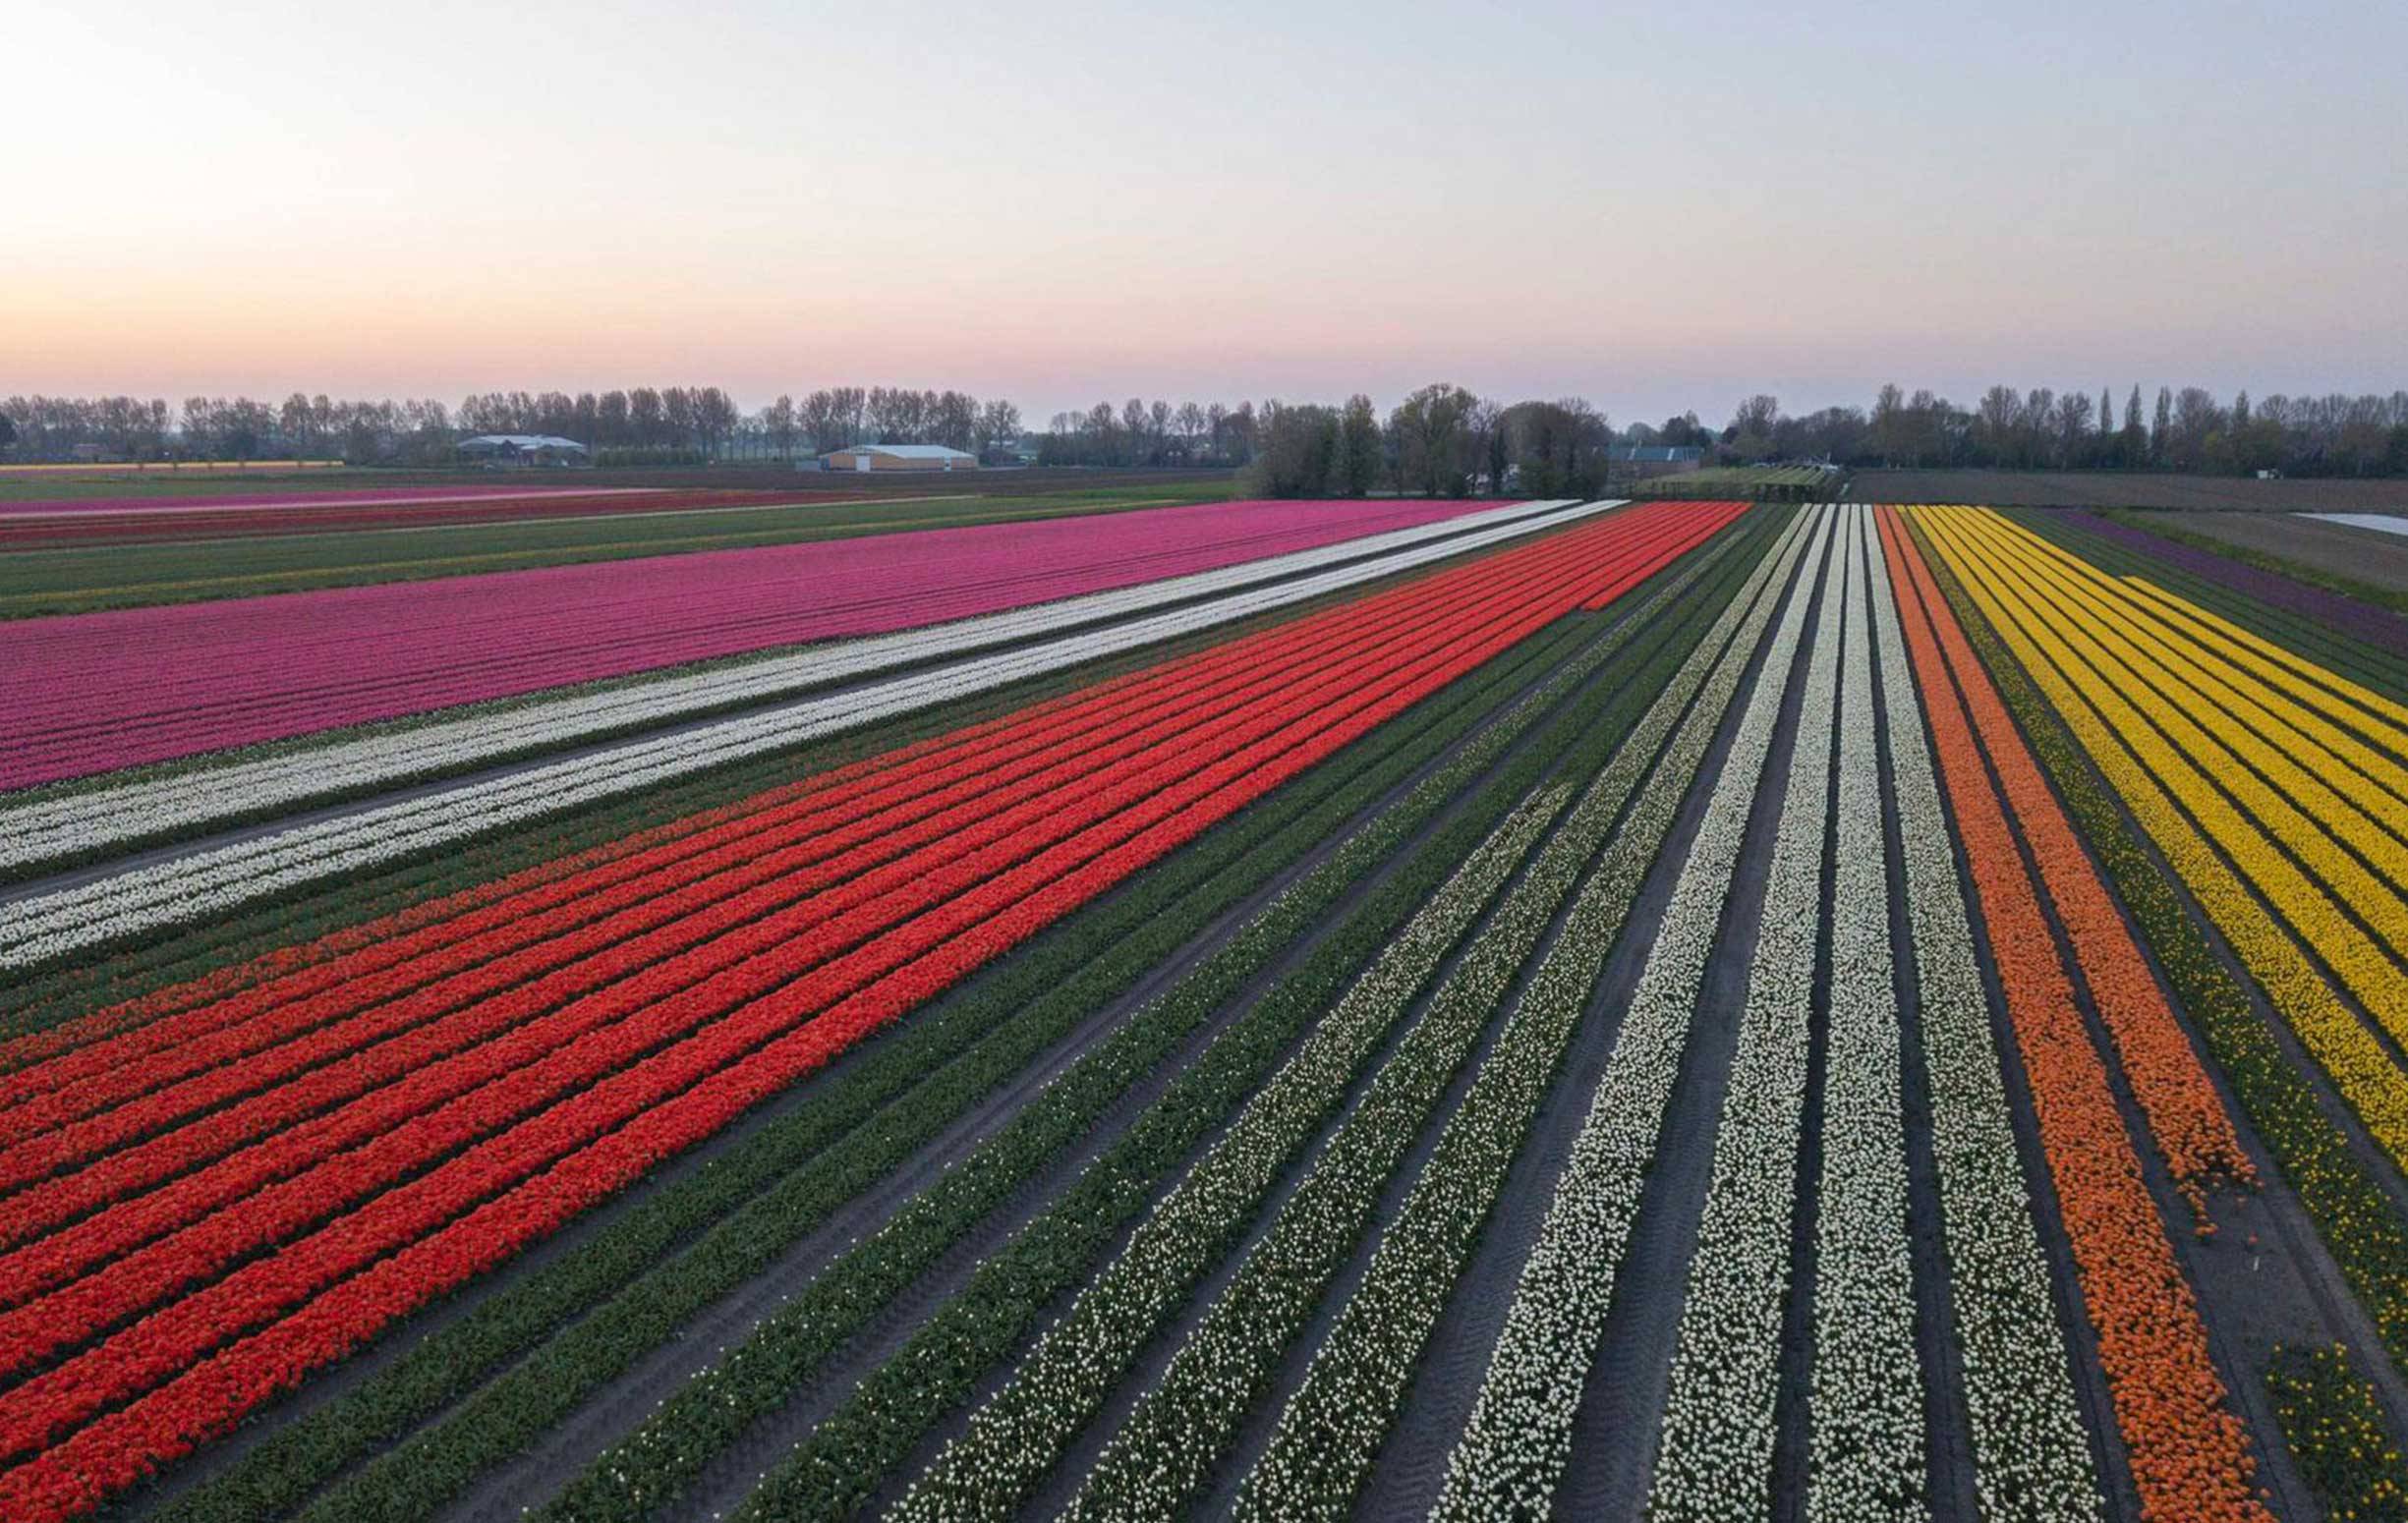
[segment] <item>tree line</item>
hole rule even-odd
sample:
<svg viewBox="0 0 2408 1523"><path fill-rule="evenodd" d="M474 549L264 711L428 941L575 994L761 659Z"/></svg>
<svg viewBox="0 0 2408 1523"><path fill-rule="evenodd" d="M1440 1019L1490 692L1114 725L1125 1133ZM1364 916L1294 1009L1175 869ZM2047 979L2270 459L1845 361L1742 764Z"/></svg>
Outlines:
<svg viewBox="0 0 2408 1523"><path fill-rule="evenodd" d="M1042 466L1242 468L1261 490L1311 496L1390 489L1439 493L1507 488L1548 496L1602 490L1612 444L1694 446L1716 461L1822 460L1849 467L1979 467L2366 476L2408 474L2408 394L2235 397L2228 405L2203 388L2130 388L2119 409L2113 392L1993 386L1973 406L1885 384L1867 409L1843 404L1793 417L1768 393L1747 398L1718 432L1691 413L1617 429L1582 398L1503 404L1450 383L1420 388L1383 417L1362 394L1341 403L1126 401L1054 415L1047 429L1030 434L1013 403L953 390L844 386L780 397L747 414L719 386L479 393L452 408L435 399L341 401L295 392L278 405L247 398L26 397L0 399L0 448L17 460L341 458L358 464L449 465L461 437L487 433L555 433L592 446L605 464L796 458L862 443L941 443L990 459L1030 458Z"/></svg>
<svg viewBox="0 0 2408 1523"><path fill-rule="evenodd" d="M784 394L748 415L718 386L639 387L594 392L488 392L468 396L455 409L433 399L341 400L296 392L279 405L249 398L192 397L173 407L164 398L12 396L0 401L0 448L25 461L63 461L85 456L135 461L180 459L341 458L357 464L438 465L452 463L459 439L484 434L550 434L576 439L611 459L792 458L866 442L945 444L986 456L1014 445L1022 434L1018 409L1006 399L980 400L962 392L882 387L824 387L799 399Z"/></svg>
<svg viewBox="0 0 2408 1523"><path fill-rule="evenodd" d="M2252 398L2244 389L2228 405L2202 387L2159 387L2150 403L2134 384L2118 409L2113 391L1992 388L1968 408L1925 389L1909 394L1893 383L1881 387L1869 410L1838 405L1800 417L1786 416L1773 396L1757 395L1741 404L1714 443L1718 456L1735 462L1814 459L1850 466L2148 470L2227 475L2273 471L2302 476L2408 475L2408 393Z"/></svg>

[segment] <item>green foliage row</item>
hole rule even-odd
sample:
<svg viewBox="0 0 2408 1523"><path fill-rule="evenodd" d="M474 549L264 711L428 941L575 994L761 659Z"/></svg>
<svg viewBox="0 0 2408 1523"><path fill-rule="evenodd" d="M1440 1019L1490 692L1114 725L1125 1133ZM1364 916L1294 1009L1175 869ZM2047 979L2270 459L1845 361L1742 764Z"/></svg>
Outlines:
<svg viewBox="0 0 2408 1523"><path fill-rule="evenodd" d="M2408 1459L2372 1386L2353 1368L2347 1348L2337 1345L2276 1348L2265 1376L2287 1446L2327 1515L2338 1523L2408 1523Z"/></svg>
<svg viewBox="0 0 2408 1523"><path fill-rule="evenodd" d="M1630 495L1643 498L1725 499L1736 498L1787 501L1825 500L1838 490L1844 477L1809 466L1756 466L1752 467L1713 467L1641 479L1629 486Z"/></svg>

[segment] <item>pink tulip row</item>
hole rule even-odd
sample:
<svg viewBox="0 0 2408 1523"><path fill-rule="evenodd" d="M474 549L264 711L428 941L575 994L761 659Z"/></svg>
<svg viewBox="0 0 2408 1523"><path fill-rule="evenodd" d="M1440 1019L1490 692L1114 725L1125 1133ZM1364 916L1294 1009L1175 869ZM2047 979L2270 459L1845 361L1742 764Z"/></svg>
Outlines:
<svg viewBox="0 0 2408 1523"><path fill-rule="evenodd" d="M775 647L910 628L1212 569L1454 517L1482 504L1248 502L1146 510L1101 517L994 525L68 616L0 626L0 704L17 721L0 750L0 788L16 787Z"/></svg>

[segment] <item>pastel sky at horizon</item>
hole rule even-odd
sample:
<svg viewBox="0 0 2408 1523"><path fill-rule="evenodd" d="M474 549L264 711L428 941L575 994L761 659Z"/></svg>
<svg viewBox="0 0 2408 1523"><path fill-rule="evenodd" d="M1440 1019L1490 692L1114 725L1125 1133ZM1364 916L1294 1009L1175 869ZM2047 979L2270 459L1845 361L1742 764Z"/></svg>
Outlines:
<svg viewBox="0 0 2408 1523"><path fill-rule="evenodd" d="M829 383L950 386L1016 399L1032 421L1103 398L1396 397L1442 378L1504 398L1584 394L1622 421L1691 408L1717 422L1749 391L1772 390L1794 411L1868 398L1883 379L1971 400L1986 385L2384 393L2408 385L2408 5L2328 3L1729 4L1704 9L1614 3L1146 6L773 3L359 5L18 2L0 33L10 59L0 117L12 153L0 201L0 392L404 395L716 382L749 406Z"/></svg>

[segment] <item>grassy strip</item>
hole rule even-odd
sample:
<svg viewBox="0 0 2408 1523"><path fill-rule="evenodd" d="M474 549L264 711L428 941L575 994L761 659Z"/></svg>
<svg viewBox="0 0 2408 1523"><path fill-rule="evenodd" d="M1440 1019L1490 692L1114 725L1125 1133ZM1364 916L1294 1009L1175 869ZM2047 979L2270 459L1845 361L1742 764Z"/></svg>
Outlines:
<svg viewBox="0 0 2408 1523"><path fill-rule="evenodd" d="M0 553L0 618L21 618L277 593L682 553L835 540L883 534L1089 516L1223 499L1229 491L1205 487L1150 493L1071 492L1017 499L967 498L708 508L504 521L43 547Z"/></svg>
<svg viewBox="0 0 2408 1523"><path fill-rule="evenodd" d="M1254 1092L1286 1052L1562 757L1594 748L1589 715L1577 708L1556 716L1529 746L1505 762L1462 811L1359 902L1308 956L1230 1025L1116 1145L976 1274L894 1358L875 1372L787 1465L835 1507L855 1505L1019 1338L1056 1296L1087 1276L1127 1220L1147 1208L1159 1183ZM690 1382L632 1437L602 1456L545 1510L546 1517L640 1518L672 1501L712 1459L785 1401L800 1382L1010 1190L1076 1140L1148 1061L1141 1052L1193 1028L1328 910L1443 800L1498 760L1461 758L1273 903L1254 923L1024 1108L1006 1129L760 1327L747 1343Z"/></svg>
<svg viewBox="0 0 2408 1523"><path fill-rule="evenodd" d="M2346 1347L2335 1345L2313 1347L2276 1347L2265 1376L2288 1448L2329 1518L2360 1523L2408 1523L2408 1462L2372 1386L2353 1370Z"/></svg>
<svg viewBox="0 0 2408 1523"><path fill-rule="evenodd" d="M2066 525L2059 514L2030 511L2005 515L2018 525L2113 576L2139 576L2166 591L2396 701L2408 701L2408 664L2379 648L2299 613L2265 602L2239 590L2214 583L2165 561L2153 560L2079 527Z"/></svg>
<svg viewBox="0 0 2408 1523"><path fill-rule="evenodd" d="M193 1522L254 1518L288 1510L341 1470L464 1398L468 1403L319 1499L315 1515L344 1518L423 1516L490 1468L535 1442L549 1426L714 1299L760 1272L781 1251L915 1152L1236 901L1265 884L1306 842L1320 839L1490 716L1511 692L1595 639L1599 620L1572 620L1437 705L1386 729L1266 807L1246 813L1117 895L1088 908L868 1052L800 1113L776 1122L705 1170L638 1207L565 1261L493 1297L462 1323L430 1338L394 1368L269 1440L224 1476L160 1514ZM1523 727L1566 688L1554 685L1514 709ZM1583 673L1604 659L1618 642L1610 638L1574 661ZM533 1357L480 1391L494 1371L533 1348ZM1519 733L1511 724L1474 745L1485 752ZM660 1256L707 1228L709 1235L663 1264ZM593 1313L555 1339L563 1323Z"/></svg>
<svg viewBox="0 0 2408 1523"><path fill-rule="evenodd" d="M2172 986L2255 1128L2306 1209L2395 1362L2408 1369L2408 1228L2376 1175L2283 1050L2271 1028L2260 1018L2242 985L2216 956L2201 926L2185 911L2175 886L2154 865L2068 732L1977 608L1946 561L1925 541L1923 556L1975 649Z"/></svg>
<svg viewBox="0 0 2408 1523"><path fill-rule="evenodd" d="M1125 894L1107 898L1045 933L1015 958L872 1048L804 1112L779 1122L688 1181L644 1204L570 1259L490 1299L463 1323L430 1338L393 1369L269 1440L227 1474L161 1514L177 1519L244 1519L286 1511L344 1468L472 1393L502 1365L536 1347L567 1321L610 1300L680 1241L726 1217L719 1234L762 1251L794 1239L926 1142L1033 1056L1279 870L1301 840L1317 839L1436 755L1539 668L1511 660L1462 695L1353 755L1152 870ZM536 1413L568 1407L641 1349L633 1329L718 1282L690 1267L602 1312L449 1421L384 1459L329 1499L347 1516L413 1516L529 1442ZM1577 642L1593 638L1595 624L1572 623L1538 642L1532 655L1560 659ZM867 1125L835 1157L813 1160L824 1148ZM600 1359L582 1346L600 1335L608 1342Z"/></svg>
<svg viewBox="0 0 2408 1523"><path fill-rule="evenodd" d="M333 931L618 841L810 776L1299 619L1402 584L1384 582L1347 589L1293 606L884 722L780 754L755 758L573 815L527 822L426 859L388 865L334 883L315 884L299 898L268 900L103 957L15 978L0 975L0 1037L45 1028L100 1007L276 950L300 945ZM1453 561L1413 570L1413 578L1446 569Z"/></svg>

